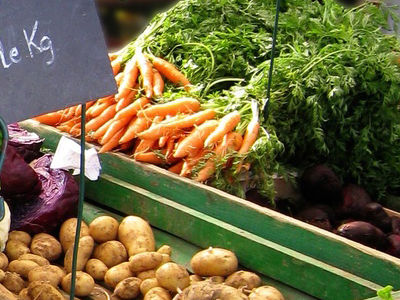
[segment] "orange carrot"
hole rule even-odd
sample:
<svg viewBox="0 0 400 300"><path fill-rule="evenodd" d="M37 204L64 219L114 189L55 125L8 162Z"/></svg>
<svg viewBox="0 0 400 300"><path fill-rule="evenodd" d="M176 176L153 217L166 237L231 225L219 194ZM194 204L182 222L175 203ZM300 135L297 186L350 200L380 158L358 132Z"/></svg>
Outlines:
<svg viewBox="0 0 400 300"><path fill-rule="evenodd" d="M125 66L124 72L124 76L120 83L119 87L118 92L115 97L117 101L127 96L131 91L136 82L139 72L136 61L135 57L134 57L130 60L129 60Z"/></svg>
<svg viewBox="0 0 400 300"><path fill-rule="evenodd" d="M189 155L185 160L184 158L184 163L182 167L182 169L180 173L180 176L187 177L192 171L193 167L199 163L205 156L211 152L211 149L207 148L205 149L201 149L201 150L197 152L193 152L193 154Z"/></svg>
<svg viewBox="0 0 400 300"><path fill-rule="evenodd" d="M126 107L117 112L116 117L115 115L116 119L118 119L128 117L132 117L136 116L137 113L147 105L150 101L149 99L145 97L141 97Z"/></svg>
<svg viewBox="0 0 400 300"><path fill-rule="evenodd" d="M240 120L240 115L238 111L234 111L226 115L220 120L219 119L219 124L217 128L208 136L204 143L204 146L207 147L212 145L219 141L223 138L225 134L233 130L239 122Z"/></svg>
<svg viewBox="0 0 400 300"><path fill-rule="evenodd" d="M118 58L121 53L121 50L116 51L111 53L108 53L108 54L110 61L112 61Z"/></svg>
<svg viewBox="0 0 400 300"><path fill-rule="evenodd" d="M138 133L139 133L147 129L151 125L151 121L145 118L132 118L130 122L127 127L127 130L120 140L120 144L125 143L134 139Z"/></svg>
<svg viewBox="0 0 400 300"><path fill-rule="evenodd" d="M126 126L130 121L131 119L130 117L126 117L126 118L119 119L115 119L108 128L104 135L100 141L100 144L104 145L105 144L109 141L110 141L113 136L122 128Z"/></svg>
<svg viewBox="0 0 400 300"><path fill-rule="evenodd" d="M124 76L124 72L121 72L116 75L115 76L115 81L118 87L119 85L120 87L122 80L123 82Z"/></svg>
<svg viewBox="0 0 400 300"><path fill-rule="evenodd" d="M131 141L124 143L120 144L120 151L126 151L132 148L133 148L134 142L132 139Z"/></svg>
<svg viewBox="0 0 400 300"><path fill-rule="evenodd" d="M152 149L154 145L157 142L154 140L140 140L140 141L134 152L134 154L147 152Z"/></svg>
<svg viewBox="0 0 400 300"><path fill-rule="evenodd" d="M111 104L113 105L108 106L100 115L95 118L91 119L86 125L85 127L86 131L94 131L101 127L101 126L114 117L116 112L115 110L116 104Z"/></svg>
<svg viewBox="0 0 400 300"><path fill-rule="evenodd" d="M132 89L128 95L123 98L118 100L117 104L116 109L117 112L124 108L125 107L132 103L132 101L135 97L136 96L138 91L137 86L136 84L134 88L135 89Z"/></svg>
<svg viewBox="0 0 400 300"><path fill-rule="evenodd" d="M122 64L122 58L123 57L119 56L116 58L112 61L111 60L111 65L114 76L118 74L121 68Z"/></svg>
<svg viewBox="0 0 400 300"><path fill-rule="evenodd" d="M90 135L93 139L97 141L101 140L101 139L104 135L108 129L111 124L113 123L114 119L115 118L112 118L105 123L96 130L94 132L90 133Z"/></svg>
<svg viewBox="0 0 400 300"><path fill-rule="evenodd" d="M73 107L69 107L64 109L62 112L62 116L60 121L61 123L69 120L74 117L76 107L74 105Z"/></svg>
<svg viewBox="0 0 400 300"><path fill-rule="evenodd" d="M76 137L81 135L81 125L82 124L78 123L73 126L72 127L69 132L71 136L72 136Z"/></svg>
<svg viewBox="0 0 400 300"><path fill-rule="evenodd" d="M174 65L167 61L161 58L153 56L149 56L150 59L154 67L165 77L173 83L178 85L185 86L183 87L187 88L191 85L189 81L184 74L179 71Z"/></svg>
<svg viewBox="0 0 400 300"><path fill-rule="evenodd" d="M200 107L200 102L193 98L186 97L178 99L169 102L150 106L150 107L137 113L139 117L145 117L152 118L156 116L160 116L175 115L179 113L191 113L199 111Z"/></svg>
<svg viewBox="0 0 400 300"><path fill-rule="evenodd" d="M39 122L44 124L53 126L58 124L60 121L62 117L62 111L55 111L57 112L53 112L49 113L34 117L33 119Z"/></svg>
<svg viewBox="0 0 400 300"><path fill-rule="evenodd" d="M164 159L163 159L155 153L153 152L144 152L146 153L140 152L142 153L135 153L134 155L134 159L141 162L145 162L157 165L161 165L165 163Z"/></svg>
<svg viewBox="0 0 400 300"><path fill-rule="evenodd" d="M82 106L80 105L78 105L76 110L75 112L75 116L80 116L82 111ZM86 106L86 110L87 110L94 105L96 101L95 100L87 102L85 106Z"/></svg>
<svg viewBox="0 0 400 300"><path fill-rule="evenodd" d="M153 94L153 74L152 65L148 59L147 58L142 52L141 48L137 48L135 53L138 67L142 78L142 83L145 94L147 98L152 98Z"/></svg>
<svg viewBox="0 0 400 300"><path fill-rule="evenodd" d="M99 99L96 103L96 104L91 107L92 109L88 112L87 116L91 118L95 118L99 116L101 114L109 107L113 104L115 103L115 102L114 98L109 98L106 100L100 101L103 99Z"/></svg>
<svg viewBox="0 0 400 300"><path fill-rule="evenodd" d="M215 152L215 156L207 161L205 167L201 169L195 178L196 181L203 182L210 178L214 173L216 169L216 160L221 159L231 151L237 151L240 147L242 142L242 138L240 134L236 132L228 132L223 138L220 144L216 147Z"/></svg>
<svg viewBox="0 0 400 300"><path fill-rule="evenodd" d="M163 93L164 87L164 81L160 73L155 69L153 69L153 91L155 96L157 97L161 97Z"/></svg>
<svg viewBox="0 0 400 300"><path fill-rule="evenodd" d="M184 163L184 161L182 160L180 161L174 165L169 168L168 171L169 171L176 174L180 174L181 171Z"/></svg>
<svg viewBox="0 0 400 300"><path fill-rule="evenodd" d="M155 126L137 135L142 139L157 139L163 136L171 134L175 129L189 128L195 125L199 125L207 120L212 119L215 115L215 111L211 109L208 109L191 115L187 115L179 119L172 121L162 122Z"/></svg>
<svg viewBox="0 0 400 300"><path fill-rule="evenodd" d="M125 132L126 128L124 127L125 128L121 128L109 141L100 148L99 153L102 153L110 151L115 148L119 145L119 140Z"/></svg>
<svg viewBox="0 0 400 300"><path fill-rule="evenodd" d="M219 123L215 120L209 120L194 129L181 143L179 143L177 148L173 156L179 158L186 156L203 148L204 146L204 142L209 135L216 129Z"/></svg>

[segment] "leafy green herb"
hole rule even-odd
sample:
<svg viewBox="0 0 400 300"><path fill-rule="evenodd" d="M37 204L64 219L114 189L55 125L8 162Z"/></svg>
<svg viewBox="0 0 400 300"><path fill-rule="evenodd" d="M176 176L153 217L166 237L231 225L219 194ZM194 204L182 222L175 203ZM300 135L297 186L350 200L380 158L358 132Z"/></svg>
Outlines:
<svg viewBox="0 0 400 300"><path fill-rule="evenodd" d="M393 289L393 287L389 285L377 291L377 295L383 300L394 300L391 294L391 292Z"/></svg>

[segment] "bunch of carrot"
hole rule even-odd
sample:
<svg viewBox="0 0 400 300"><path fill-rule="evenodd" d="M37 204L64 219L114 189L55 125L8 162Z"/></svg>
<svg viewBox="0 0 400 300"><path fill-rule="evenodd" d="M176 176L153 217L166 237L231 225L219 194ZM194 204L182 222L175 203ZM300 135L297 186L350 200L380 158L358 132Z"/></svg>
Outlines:
<svg viewBox="0 0 400 300"><path fill-rule="evenodd" d="M87 141L101 144L100 153L116 150L123 151L132 155L135 160L165 166L172 172L203 182L209 179L214 173L218 167L226 168L232 166L232 159L225 159L238 154L234 164L236 172L240 172L243 167L249 167L241 161L257 139L259 129L258 114L253 109L253 119L248 125L244 136L235 130L240 121L240 115L238 111L233 111L216 121L216 111L212 109L201 110L201 104L197 99L190 97L184 97L160 104L152 104L152 99L162 96L165 77L174 84L182 86L186 89L190 88L190 84L187 78L174 66L163 59L149 55L145 55L139 48L122 69L122 55L109 55L118 87L118 93L87 103L86 117L88 121L85 128ZM36 117L39 122L53 126L74 136L81 135L80 121L81 109L79 105L55 112Z"/></svg>

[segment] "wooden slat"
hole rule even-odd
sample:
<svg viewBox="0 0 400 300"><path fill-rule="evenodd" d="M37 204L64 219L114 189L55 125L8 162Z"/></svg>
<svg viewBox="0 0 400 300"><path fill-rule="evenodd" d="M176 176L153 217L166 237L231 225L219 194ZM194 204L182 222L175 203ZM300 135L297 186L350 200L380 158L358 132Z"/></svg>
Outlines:
<svg viewBox="0 0 400 300"><path fill-rule="evenodd" d="M157 248L163 245L169 245L172 249L171 257L173 261L185 266L189 270L191 270L189 262L192 256L197 252L201 250L201 248L159 229L152 227L155 238ZM264 284L272 285L281 291L286 300L314 300L317 299L300 291L264 275L259 274ZM89 223L96 217L104 215L110 215L121 221L122 216L100 208L93 204L86 202L84 205L84 210L83 215L85 222Z"/></svg>
<svg viewBox="0 0 400 300"><path fill-rule="evenodd" d="M400 289L400 260L394 257L357 243L271 210L233 196L223 192L175 175L157 167L134 162L130 158L115 154L104 154L100 156L104 174L108 174L179 203L212 217L216 218L276 243L327 263L381 285L392 284L396 289ZM54 151L61 135L59 131L51 127L40 125L33 121L22 122L23 127L36 132L46 138L45 145Z"/></svg>
<svg viewBox="0 0 400 300"><path fill-rule="evenodd" d="M361 299L375 295L380 286L371 282L302 254L272 242L246 231L160 196L104 174L98 182L87 182L87 196L108 207L125 213L139 215L146 219L155 227L160 228L200 247L206 248L210 246L228 248L236 253L242 265L290 285L320 299Z"/></svg>

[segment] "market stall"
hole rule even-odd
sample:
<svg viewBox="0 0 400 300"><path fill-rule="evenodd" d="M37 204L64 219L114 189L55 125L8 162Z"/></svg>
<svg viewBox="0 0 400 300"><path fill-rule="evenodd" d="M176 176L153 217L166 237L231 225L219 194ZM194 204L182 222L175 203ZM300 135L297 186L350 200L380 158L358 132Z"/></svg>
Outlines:
<svg viewBox="0 0 400 300"><path fill-rule="evenodd" d="M156 235L155 245L143 252L154 252L166 242L173 248L173 259L184 269L206 281L217 273L197 273L189 258L198 250L212 247L233 253L243 268L256 272L262 280L258 285L271 285L281 290L276 299L362 299L390 294L390 285L399 290L400 260L400 215L397 211L400 197L399 108L400 91L399 42L387 18L396 20L395 11L388 3L364 2L355 7L347 7L334 1L214 1L182 0L163 12L157 13L140 35L119 49L108 54L117 89L115 93L80 104L49 112L19 123L22 128L39 135L45 149L57 155L60 139L85 142L86 148L99 155L101 174L98 180L81 180L86 186L83 216L88 225L99 215L113 216L119 222L128 215L148 221ZM212 299L198 293L197 287L189 282L181 286L157 285L168 292L158 299ZM28 221L23 214L18 222L11 220L11 229L28 231L31 235L52 229L38 226L41 220ZM139 276L132 266L130 271L117 270L121 277L114 284L100 277L95 282L112 291L120 281ZM230 294L227 299L257 299L249 281L234 296ZM128 263L135 254L130 253L113 267ZM218 278L227 285L234 269ZM95 240L100 245L88 251L87 258L96 258L95 252L102 244ZM199 287L216 296L226 292L212 290L207 287ZM72 214L58 217L55 229ZM159 264L143 271L153 270L159 283L163 279L156 276ZM19 207L10 205L12 215L17 215ZM33 169L43 168L42 163L33 162ZM119 237L119 241L129 252L129 246ZM70 290L62 283L65 292Z"/></svg>

